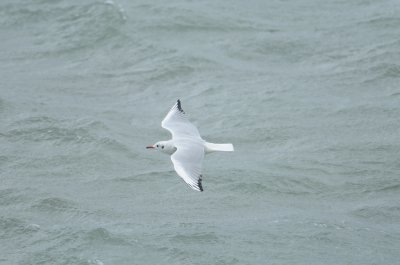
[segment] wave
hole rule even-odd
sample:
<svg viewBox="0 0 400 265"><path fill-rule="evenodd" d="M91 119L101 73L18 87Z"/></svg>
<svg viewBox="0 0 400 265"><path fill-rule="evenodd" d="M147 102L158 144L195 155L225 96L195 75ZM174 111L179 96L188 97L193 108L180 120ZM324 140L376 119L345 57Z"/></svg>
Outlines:
<svg viewBox="0 0 400 265"><path fill-rule="evenodd" d="M36 233L40 228L40 226L36 224L30 224L18 218L10 217L0 217L0 238L4 239L7 238L14 238L18 236L24 236L29 235L33 233Z"/></svg>
<svg viewBox="0 0 400 265"><path fill-rule="evenodd" d="M364 206L352 211L351 214L352 215L358 218L366 220L374 220L375 222L390 223L397 223L400 217L400 207L398 206L379 205L377 206Z"/></svg>
<svg viewBox="0 0 400 265"><path fill-rule="evenodd" d="M169 239L177 243L190 244L194 242L196 242L196 244L210 244L217 243L221 241L218 236L215 233L211 232L207 232L209 233L204 233L184 234L179 234L173 236Z"/></svg>
<svg viewBox="0 0 400 265"><path fill-rule="evenodd" d="M90 119L68 120L60 120L45 116L33 116L17 120L6 127L10 128L0 134L2 136L10 142L47 142L56 145L65 145L69 146L73 145L80 146L83 144L91 144L93 147L98 146L111 150L122 152L131 155L131 151L127 146L111 136L111 129L104 123L100 121Z"/></svg>
<svg viewBox="0 0 400 265"><path fill-rule="evenodd" d="M84 232L84 237L87 242L92 244L104 243L112 245L127 246L131 245L128 241L114 234L113 234L106 229L101 227L93 229L92 229L88 231Z"/></svg>
<svg viewBox="0 0 400 265"><path fill-rule="evenodd" d="M62 212L71 211L77 211L77 207L76 204L71 201L64 199L55 197L51 197L51 198L42 199L37 203L32 206L33 209L37 209L43 211L57 212L58 211Z"/></svg>
<svg viewBox="0 0 400 265"><path fill-rule="evenodd" d="M400 26L400 18L396 17L386 16L379 16L381 17L376 17L367 19L356 23L356 25L360 27L364 26L370 28L382 29L386 30L389 28L398 29Z"/></svg>
<svg viewBox="0 0 400 265"><path fill-rule="evenodd" d="M31 40L33 45L31 51L22 51L18 55L14 55L14 59L39 58L73 53L80 50L91 49L95 46L104 45L117 38L120 42L125 35L120 31L126 20L125 12L123 8L111 1L102 2L94 1L85 4L72 1L64 1L51 3L36 1L35 3L25 4L8 4L0 8L0 25L6 27L11 30L19 31L26 27L30 28L33 39Z"/></svg>
<svg viewBox="0 0 400 265"><path fill-rule="evenodd" d="M162 6L148 5L138 5L136 8L142 12L146 12L150 17L154 17L156 19L149 21L152 24L147 24L145 20L144 29L149 30L167 32L178 32L181 34L187 32L217 32L221 33L238 32L275 32L279 29L272 28L261 21L257 21L243 17L231 16L226 16L223 14L219 14L218 16L214 16L208 12L203 12L199 9L194 10L189 8L171 5Z"/></svg>
<svg viewBox="0 0 400 265"><path fill-rule="evenodd" d="M105 125L100 122L92 121L85 124L81 124L75 121L59 120L46 116L32 116L27 118L19 119L8 126L10 129L0 134L11 142L25 141L34 142L50 141L56 144L68 144L72 142L79 143L94 142L96 138L91 131L100 127L105 129Z"/></svg>
<svg viewBox="0 0 400 265"><path fill-rule="evenodd" d="M0 206L6 206L13 205L29 201L29 199L26 195L26 194L16 189L9 188L7 189L0 190Z"/></svg>

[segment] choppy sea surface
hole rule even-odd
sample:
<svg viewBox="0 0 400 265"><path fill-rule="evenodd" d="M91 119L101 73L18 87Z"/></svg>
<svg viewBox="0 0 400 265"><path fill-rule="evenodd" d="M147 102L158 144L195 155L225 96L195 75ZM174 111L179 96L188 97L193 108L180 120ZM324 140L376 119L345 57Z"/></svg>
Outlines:
<svg viewBox="0 0 400 265"><path fill-rule="evenodd" d="M0 8L0 264L71 264L94 265L129 264L361 264L400 264L400 4L399 0L269 1L189 1L1 0ZM233 142L236 152L212 154L206 157L203 166L203 193L193 191L175 174L169 156L147 150L145 146L170 137L169 133L160 127L161 120L179 97L187 115L209 142Z"/></svg>

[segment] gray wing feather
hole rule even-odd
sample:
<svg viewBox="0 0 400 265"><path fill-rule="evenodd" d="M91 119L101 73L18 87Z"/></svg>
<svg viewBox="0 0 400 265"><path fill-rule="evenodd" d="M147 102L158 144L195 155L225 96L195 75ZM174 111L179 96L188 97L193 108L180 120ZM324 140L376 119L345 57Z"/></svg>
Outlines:
<svg viewBox="0 0 400 265"><path fill-rule="evenodd" d="M182 179L193 189L199 191L203 191L202 184L202 174L201 176L202 168L202 163L204 156L204 147L200 144L192 142L184 142L176 145L177 150L171 157L175 170Z"/></svg>
<svg viewBox="0 0 400 265"><path fill-rule="evenodd" d="M171 132L173 138L192 137L201 139L200 133L196 127L188 120L186 115L181 106L180 100L177 100L176 104L172 107L166 116L162 121L161 126Z"/></svg>

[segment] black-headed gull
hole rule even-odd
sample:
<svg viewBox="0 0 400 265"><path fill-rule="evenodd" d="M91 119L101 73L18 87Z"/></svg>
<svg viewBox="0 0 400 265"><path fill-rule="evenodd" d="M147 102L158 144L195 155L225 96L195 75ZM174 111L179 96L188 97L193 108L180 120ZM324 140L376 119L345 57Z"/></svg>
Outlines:
<svg viewBox="0 0 400 265"><path fill-rule="evenodd" d="M231 143L225 144L217 144L209 143L202 139L197 128L188 120L186 115L181 106L179 98L175 104L171 109L163 120L161 126L169 131L172 135L172 139L167 141L160 141L151 146L145 147L155 149L170 155L176 172L192 189L199 191L203 191L202 182L202 162L205 154L217 151L234 151L233 145Z"/></svg>

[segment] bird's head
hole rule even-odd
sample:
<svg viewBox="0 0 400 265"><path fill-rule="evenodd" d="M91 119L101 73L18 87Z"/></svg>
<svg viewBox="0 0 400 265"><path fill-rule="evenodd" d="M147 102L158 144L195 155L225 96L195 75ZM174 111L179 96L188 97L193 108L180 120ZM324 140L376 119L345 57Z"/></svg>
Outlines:
<svg viewBox="0 0 400 265"><path fill-rule="evenodd" d="M158 142L157 142L153 145L152 145L145 147L148 149L156 149L164 153L171 154L176 151L176 148L172 145L170 141L160 141Z"/></svg>
<svg viewBox="0 0 400 265"><path fill-rule="evenodd" d="M156 149L161 150L165 148L165 143L162 141L158 141L160 142L157 142L153 145L148 146L145 148L150 149Z"/></svg>

